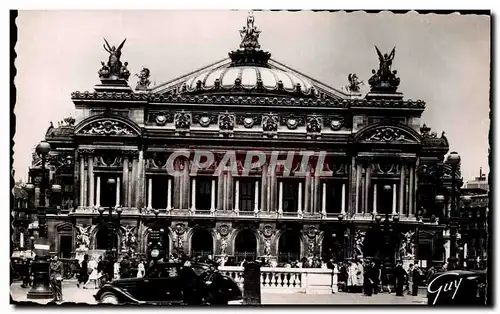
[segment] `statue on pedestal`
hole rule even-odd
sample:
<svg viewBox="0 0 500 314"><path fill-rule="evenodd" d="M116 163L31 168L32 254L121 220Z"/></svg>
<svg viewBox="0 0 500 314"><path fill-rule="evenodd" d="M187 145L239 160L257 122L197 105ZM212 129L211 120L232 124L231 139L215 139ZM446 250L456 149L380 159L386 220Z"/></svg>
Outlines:
<svg viewBox="0 0 500 314"><path fill-rule="evenodd" d="M375 46L379 60L379 68L377 71L373 70L372 71L373 76L368 81L371 87L372 91L391 92L395 92L400 82L400 78L396 77L397 71L391 71L392 63L395 56L395 46L392 50L390 54L385 53L383 56L377 46Z"/></svg>
<svg viewBox="0 0 500 314"><path fill-rule="evenodd" d="M251 49L258 49L260 48L260 44L258 43L258 39L261 32L261 31L257 29L257 28L254 24L255 19L253 15L249 15L247 18L247 24L246 28L245 26L240 30L240 34L242 41L240 45L240 48L253 50Z"/></svg>
<svg viewBox="0 0 500 314"><path fill-rule="evenodd" d="M76 243L78 247L77 250L88 250L90 245L90 239L89 235L91 226L86 226L82 224L77 224L76 226L78 231L78 235L76 237Z"/></svg>
<svg viewBox="0 0 500 314"><path fill-rule="evenodd" d="M135 74L139 79L139 81L137 83L136 90L145 90L149 87L150 83L149 76L150 78L150 70L147 68L143 68L139 74Z"/></svg>
<svg viewBox="0 0 500 314"><path fill-rule="evenodd" d="M128 63L127 62L123 65L120 60L121 55L121 51L125 43L126 39L117 47L111 46L104 37L105 44L103 44L105 51L109 53L108 63L101 62L102 66L98 73L101 79L108 79L114 76L122 79L128 80L130 73L127 68Z"/></svg>

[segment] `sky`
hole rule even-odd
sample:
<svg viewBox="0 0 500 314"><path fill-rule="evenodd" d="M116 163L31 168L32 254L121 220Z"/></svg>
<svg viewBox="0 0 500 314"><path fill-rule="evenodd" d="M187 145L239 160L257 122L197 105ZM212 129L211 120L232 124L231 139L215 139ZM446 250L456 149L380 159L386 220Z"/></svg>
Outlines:
<svg viewBox="0 0 500 314"><path fill-rule="evenodd" d="M462 158L462 174L465 180L472 179L479 174L479 167L488 172L488 151L490 71L490 17L473 15L397 14L387 12L376 14L336 12L254 12L255 24L262 32L260 36L261 48L272 53L272 58L337 89L347 84L347 74L353 73L366 82L371 75L371 70L379 66L374 44L387 53L396 45L396 53L392 68L398 71L401 82L399 89L407 99L422 99L428 104L421 120L439 134L444 130L450 143L450 150L459 152ZM97 73L101 62L109 57L103 47L103 36L115 47L126 37L127 41L122 51L122 61L128 61L130 73L135 74L147 66L151 71L151 82L160 84L226 57L228 52L238 48L240 41L239 31L246 22L247 11L20 11L16 22L18 27L17 57L15 64L18 71L15 80L17 90L14 165L16 179L26 180L33 148L42 140L51 121L57 122L74 113L70 92L90 90L99 82ZM131 77L130 85L135 86L136 79Z"/></svg>

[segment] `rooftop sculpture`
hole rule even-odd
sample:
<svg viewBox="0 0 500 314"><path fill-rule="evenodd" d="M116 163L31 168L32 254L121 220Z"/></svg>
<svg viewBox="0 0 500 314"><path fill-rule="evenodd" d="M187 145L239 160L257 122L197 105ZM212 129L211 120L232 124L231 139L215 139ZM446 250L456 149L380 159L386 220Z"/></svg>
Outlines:
<svg viewBox="0 0 500 314"><path fill-rule="evenodd" d="M400 79L396 77L397 71L392 71L391 69L393 60L395 56L395 46L392 50L390 54L385 53L383 56L377 46L375 46L379 59L379 70L372 70L373 76L369 79L368 83L370 84L372 92L379 92L392 93L396 92L398 85L399 87Z"/></svg>

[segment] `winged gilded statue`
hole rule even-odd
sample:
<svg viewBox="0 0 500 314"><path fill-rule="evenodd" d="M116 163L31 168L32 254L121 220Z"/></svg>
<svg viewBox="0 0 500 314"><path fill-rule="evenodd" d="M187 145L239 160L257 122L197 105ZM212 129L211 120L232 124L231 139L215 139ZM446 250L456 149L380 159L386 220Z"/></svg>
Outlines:
<svg viewBox="0 0 500 314"><path fill-rule="evenodd" d="M383 77L387 76L391 74L391 70L392 62L395 56L395 49L396 47L393 48L390 54L385 53L383 56L377 46L375 46L379 59L379 67L380 75Z"/></svg>
<svg viewBox="0 0 500 314"><path fill-rule="evenodd" d="M123 48L125 41L126 43L126 37L123 41L117 48L115 46L111 46L105 38L104 37L105 44L103 44L104 49L109 53L108 67L109 67L112 73L120 73L120 72L122 65L120 60L121 54L121 49Z"/></svg>

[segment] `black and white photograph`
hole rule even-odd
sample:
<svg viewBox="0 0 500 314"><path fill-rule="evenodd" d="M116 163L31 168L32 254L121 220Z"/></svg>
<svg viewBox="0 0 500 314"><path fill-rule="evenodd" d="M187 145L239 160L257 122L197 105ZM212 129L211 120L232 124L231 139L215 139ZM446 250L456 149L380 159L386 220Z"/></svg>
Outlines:
<svg viewBox="0 0 500 314"><path fill-rule="evenodd" d="M416 308L458 306L490 307L493 303L492 288L491 155L491 12L452 13L278 10L11 10L11 90L10 235L10 304L75 305L219 306L233 307L263 305L409 305Z"/></svg>

